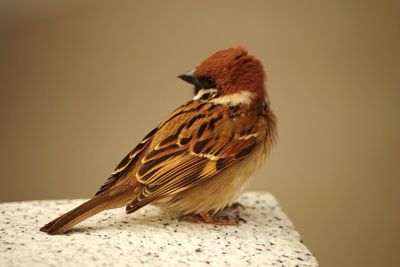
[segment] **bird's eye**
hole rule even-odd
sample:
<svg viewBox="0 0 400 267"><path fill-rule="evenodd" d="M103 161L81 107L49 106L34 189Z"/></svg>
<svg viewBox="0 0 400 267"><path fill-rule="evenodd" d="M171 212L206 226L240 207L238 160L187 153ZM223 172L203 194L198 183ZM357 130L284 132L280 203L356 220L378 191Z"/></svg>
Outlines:
<svg viewBox="0 0 400 267"><path fill-rule="evenodd" d="M201 77L199 80L199 84L200 82L201 87L205 89L216 88L216 86L215 82L212 78L208 77Z"/></svg>

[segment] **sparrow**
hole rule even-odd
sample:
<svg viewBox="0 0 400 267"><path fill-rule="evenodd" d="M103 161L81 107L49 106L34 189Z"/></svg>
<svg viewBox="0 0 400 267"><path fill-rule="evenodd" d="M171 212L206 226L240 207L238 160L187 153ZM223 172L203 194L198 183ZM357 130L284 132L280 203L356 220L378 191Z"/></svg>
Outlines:
<svg viewBox="0 0 400 267"><path fill-rule="evenodd" d="M231 206L249 183L259 165L270 151L276 139L277 133L276 118L270 107L270 102L265 85L265 74L261 62L252 56L242 46L218 51L207 58L196 68L177 77L194 86L195 95L192 100L175 110L154 129L147 134L142 140L119 164L105 183L91 199L45 225L40 230L50 235L63 234L82 221L102 211L126 206L126 213L132 213L149 204L153 204L170 213L189 222L201 222L222 225L231 225L239 223L238 219L219 215L219 211Z"/></svg>

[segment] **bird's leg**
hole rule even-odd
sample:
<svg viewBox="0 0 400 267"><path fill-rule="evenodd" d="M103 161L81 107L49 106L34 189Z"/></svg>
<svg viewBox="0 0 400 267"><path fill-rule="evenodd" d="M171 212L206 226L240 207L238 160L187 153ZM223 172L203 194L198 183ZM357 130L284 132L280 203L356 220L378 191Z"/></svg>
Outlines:
<svg viewBox="0 0 400 267"><path fill-rule="evenodd" d="M238 225L240 221L245 221L239 217L234 217L234 218L226 216L214 216L209 212L205 213L199 214L185 216L183 219L188 222L197 223L206 223L218 225Z"/></svg>
<svg viewBox="0 0 400 267"><path fill-rule="evenodd" d="M233 204L226 208L229 209L236 209L238 208L245 209L245 206L239 202L234 202Z"/></svg>

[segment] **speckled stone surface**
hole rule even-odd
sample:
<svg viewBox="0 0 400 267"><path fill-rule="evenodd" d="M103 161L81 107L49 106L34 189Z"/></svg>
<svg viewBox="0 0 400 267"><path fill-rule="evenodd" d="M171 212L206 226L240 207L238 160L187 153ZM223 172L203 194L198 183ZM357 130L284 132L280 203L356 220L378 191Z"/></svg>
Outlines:
<svg viewBox="0 0 400 267"><path fill-rule="evenodd" d="M300 236L273 196L268 193L247 192L239 200L244 206L228 212L232 215L237 214L247 222L236 226L218 226L207 224L194 224L167 217L155 207L149 206L129 215L125 214L123 209L110 210L99 214L78 225L74 230L65 235L51 236L39 231L39 228L52 219L83 202L83 200L37 201L0 204L0 266L198 266L318 266L316 259L301 241Z"/></svg>

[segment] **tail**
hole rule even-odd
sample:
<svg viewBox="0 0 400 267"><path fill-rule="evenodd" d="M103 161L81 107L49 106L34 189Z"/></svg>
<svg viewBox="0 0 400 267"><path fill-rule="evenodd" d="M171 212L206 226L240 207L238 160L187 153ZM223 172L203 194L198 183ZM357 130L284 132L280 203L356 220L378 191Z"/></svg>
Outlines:
<svg viewBox="0 0 400 267"><path fill-rule="evenodd" d="M117 208L123 206L128 202L123 201L124 197L118 194L113 196L102 194L94 197L88 201L59 217L50 222L39 230L45 232L50 235L62 234L66 232L79 223L96 214L104 210L108 209Z"/></svg>

